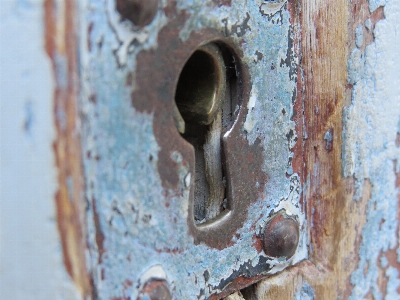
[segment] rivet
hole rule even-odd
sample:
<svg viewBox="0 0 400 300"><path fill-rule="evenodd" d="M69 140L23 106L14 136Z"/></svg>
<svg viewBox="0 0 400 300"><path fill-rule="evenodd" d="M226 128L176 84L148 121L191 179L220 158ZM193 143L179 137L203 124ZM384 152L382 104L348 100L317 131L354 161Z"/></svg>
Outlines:
<svg viewBox="0 0 400 300"><path fill-rule="evenodd" d="M167 285L166 281L162 280L151 280L146 283L143 288L141 294L138 298L138 300L150 299L151 300L171 300L172 298L171 294Z"/></svg>
<svg viewBox="0 0 400 300"><path fill-rule="evenodd" d="M296 251L298 245L299 239L299 225L297 221L290 217L283 214L278 214L269 221L266 225L264 230L263 243L264 252L269 256L274 257L286 257L287 260L294 255Z"/></svg>
<svg viewBox="0 0 400 300"><path fill-rule="evenodd" d="M116 0L116 8L122 17L123 20L126 19L130 20L135 26L143 27L151 23L155 16L157 12L158 6L158 0Z"/></svg>

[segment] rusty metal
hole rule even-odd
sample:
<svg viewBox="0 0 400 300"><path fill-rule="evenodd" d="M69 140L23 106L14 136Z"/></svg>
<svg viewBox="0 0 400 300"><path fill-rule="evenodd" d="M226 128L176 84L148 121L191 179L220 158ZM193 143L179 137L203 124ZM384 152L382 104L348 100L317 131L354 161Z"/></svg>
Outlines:
<svg viewBox="0 0 400 300"><path fill-rule="evenodd" d="M157 12L158 6L159 5L158 0L116 0L116 10L120 13L122 19L127 19L131 21L135 25L141 27L145 26L151 23L155 16Z"/></svg>
<svg viewBox="0 0 400 300"><path fill-rule="evenodd" d="M163 29L159 43L159 48L154 51L144 51L138 54L137 73L147 75L137 77L137 88L132 94L132 104L138 111L154 113L153 127L157 143L161 148L158 159L158 171L164 187L175 189L180 185L177 175L176 162L171 158L171 154L176 151L182 155L182 159L188 162L190 167L189 172L194 175L194 154L193 147L183 139L176 128L175 116L175 91L180 72L190 57L202 44L215 43L226 53L228 66L227 71L231 72L230 77L240 74L240 80L236 80L232 83L236 91L236 100L240 109L236 111L234 115L235 123L223 138L227 186L228 210L220 215L210 223L204 223L197 227L194 221L194 187L190 186L189 213L187 220L190 234L194 237L194 244L204 243L213 248L222 249L234 244L232 239L247 217L247 210L250 205L255 202L262 193L268 178L262 168L264 159L260 139L250 145L242 128L246 120L247 106L251 88L249 74L246 65L240 62L242 54L231 38L227 38L221 33L211 29L206 29L192 35L183 43L176 34L176 26L180 27L181 20L177 19L170 26ZM156 82L162 83L162 88L153 88ZM154 65L159 67L149 69L148 65ZM232 201L233 197L239 201Z"/></svg>
<svg viewBox="0 0 400 300"><path fill-rule="evenodd" d="M275 257L285 257L288 259L293 256L297 248L299 240L299 225L297 221L290 217L282 213L273 217L267 224L264 230L263 241L263 245L264 251L268 256Z"/></svg>
<svg viewBox="0 0 400 300"><path fill-rule="evenodd" d="M144 286L142 290L141 295L139 295L138 300L143 300L147 299L154 300L170 300L173 298L172 297L167 284L165 281L157 280L154 280L147 282Z"/></svg>
<svg viewBox="0 0 400 300"><path fill-rule="evenodd" d="M85 128L98 130L86 132L85 138L94 136L95 145L85 161L87 167L93 165L104 172L104 185L95 180L93 186L88 185L93 206L89 212L93 214L95 237L91 242L94 249L108 248L99 254L99 263L107 276L104 281L100 276L94 280L111 287L101 292L104 298L117 294L115 282L121 282L119 275L112 278L108 274L128 274L124 278L135 283L123 293L137 295L142 290L140 283L147 282L139 278L150 262L162 263L168 273L168 281L175 283L170 292L179 299L205 298L230 291L232 286L238 289L268 274L279 262L266 255L261 249L260 231L273 208L285 207L289 213L298 216L301 224L305 222L299 204L301 181L296 169L288 165L290 150L297 139L291 119L294 82L288 74L294 71L282 61L278 49L287 47L289 60L291 53L290 32L286 29L276 34L265 24L268 20L260 14L249 15L245 12L236 17L235 12L240 12L241 6L235 2L226 6L210 4L209 9L227 10L226 16L219 15L203 24L196 13L182 1L166 1L160 4L160 17L138 34L135 28L127 28L124 23L112 23L121 44L120 48L105 53L115 59L115 68L110 71L103 66L104 55L93 54L92 62L106 73L120 74L109 79L117 84L105 85L103 80L93 79L89 84L96 87L95 101L88 103L92 112L103 105L110 114L111 122L101 113L99 129L94 125ZM194 209L195 153L193 147L181 134L184 130L177 120L176 90L184 67L196 51L203 52L213 60L211 67L225 69L225 74L216 75L205 91L219 93L218 87L226 80L227 86L222 110L226 110L225 103L230 103L231 115L223 119L221 156L224 162L225 191L224 212L206 222L196 223ZM106 140L96 137L105 133L116 138L114 145L100 145ZM271 34L271 39L258 39L257 31L260 25ZM304 252L298 251L290 263L296 263L304 258ZM114 257L102 254L117 252L126 260L114 261ZM289 12L285 12L285 26L289 26ZM93 30L91 41L97 41L97 31ZM145 33L149 35L148 42L141 42ZM207 19L210 15L202 10L202 16ZM112 187L112 192L102 189L106 186ZM135 156L140 157L140 161L130 161ZM106 25L96 22L93 28ZM260 11L252 3L253 11ZM302 238L302 250L306 241ZM110 166L110 170L99 166Z"/></svg>

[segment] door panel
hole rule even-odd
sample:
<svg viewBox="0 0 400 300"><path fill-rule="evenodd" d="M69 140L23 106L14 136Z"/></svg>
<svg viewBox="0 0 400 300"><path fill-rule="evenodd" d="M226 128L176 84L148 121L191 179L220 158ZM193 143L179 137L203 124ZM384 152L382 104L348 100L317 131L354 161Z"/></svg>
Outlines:
<svg viewBox="0 0 400 300"><path fill-rule="evenodd" d="M393 0L380 5L375 1L240 1L107 1L86 0L61 9L51 1L47 1L48 41L57 81L56 93L58 134L56 151L60 161L62 196L58 202L60 228L68 270L85 294L100 299L135 299L158 293L177 299L219 299L238 292L230 298L269 299L397 298L399 291L398 263L399 177L399 71L397 23L399 3ZM68 62L69 89L65 89L59 55ZM72 197L68 173L77 183ZM64 155L65 138L74 150ZM68 116L67 129L63 131L63 112ZM54 12L70 17L56 20Z"/></svg>

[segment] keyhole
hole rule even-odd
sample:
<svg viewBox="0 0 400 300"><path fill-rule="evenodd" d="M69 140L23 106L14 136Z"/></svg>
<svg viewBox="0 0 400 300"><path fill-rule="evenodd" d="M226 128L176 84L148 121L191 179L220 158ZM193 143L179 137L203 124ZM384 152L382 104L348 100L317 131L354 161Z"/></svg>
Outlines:
<svg viewBox="0 0 400 300"><path fill-rule="evenodd" d="M194 194L194 220L197 225L213 219L225 210L229 208L228 193L223 150L223 144L222 135L229 129L233 122L235 107L237 103L237 99L232 100L232 95L236 94L232 88L232 80L236 80L236 75L233 57L226 48L214 43L210 43L197 49L187 61L181 72L175 94L175 99L177 111L175 117L177 127L183 137L193 146L195 155Z"/></svg>

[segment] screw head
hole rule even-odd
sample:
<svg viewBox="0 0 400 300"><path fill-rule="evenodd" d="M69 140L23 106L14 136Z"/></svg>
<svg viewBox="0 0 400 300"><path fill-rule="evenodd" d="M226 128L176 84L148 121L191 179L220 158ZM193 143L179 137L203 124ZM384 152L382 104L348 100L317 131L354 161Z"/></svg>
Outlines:
<svg viewBox="0 0 400 300"><path fill-rule="evenodd" d="M299 223L290 217L283 214L278 214L271 220L267 224L264 229L263 244L264 251L268 256L275 257L286 257L287 260L294 255L296 251L298 245L299 239Z"/></svg>
<svg viewBox="0 0 400 300"><path fill-rule="evenodd" d="M138 300L146 299L155 300L170 300L173 298L172 297L166 282L162 280L154 280L147 282L144 286L141 293L141 296L139 296Z"/></svg>
<svg viewBox="0 0 400 300"><path fill-rule="evenodd" d="M130 20L135 26L143 27L151 23L155 16L157 12L158 6L158 0L116 0L116 8L122 17L123 20L126 19Z"/></svg>

